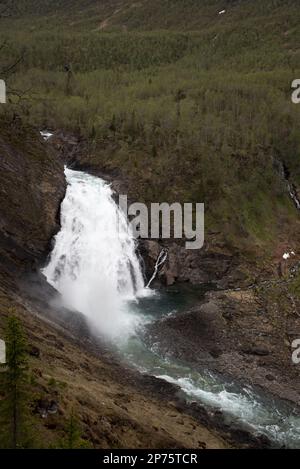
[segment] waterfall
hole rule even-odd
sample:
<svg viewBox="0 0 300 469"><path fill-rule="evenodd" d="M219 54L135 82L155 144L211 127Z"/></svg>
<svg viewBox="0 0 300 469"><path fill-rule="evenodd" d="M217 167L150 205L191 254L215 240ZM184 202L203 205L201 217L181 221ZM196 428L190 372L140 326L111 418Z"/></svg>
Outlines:
<svg viewBox="0 0 300 469"><path fill-rule="evenodd" d="M132 310L143 312L143 302L132 309L131 301L137 302L139 297L147 295L152 291L145 286L139 262L135 250L135 245L126 216L114 202L112 189L105 181L81 172L64 169L68 186L61 208L61 230L56 236L49 263L43 270L48 282L60 292L64 305L81 312L88 318L92 326L107 337L116 340L119 349L133 366L141 370L180 387L187 399L223 413L227 422L235 427L263 434L282 445L299 448L300 434L300 422L297 413L278 406L261 398L248 388L233 387L231 382L227 383L221 376L216 376L206 371L198 371L173 359L171 354L165 358L159 355L157 344L151 344L150 349L132 333L139 322L136 314ZM174 311L174 303L166 304L166 298L157 296L155 301L147 311L147 321L163 317ZM158 256L153 275L148 285L152 282L168 255L168 251L163 249ZM0 362L1 360L1 340L0 342ZM126 340L120 341L120 336Z"/></svg>
<svg viewBox="0 0 300 469"><path fill-rule="evenodd" d="M51 285L60 292L65 306L82 312L99 331L111 338L132 331L138 319L129 310L130 301L137 301L138 297L147 293L138 259L135 250L136 246L129 227L126 216L119 208L113 199L113 192L110 186L103 180L82 172L65 169L66 180L68 185L65 197L61 207L61 231L56 235L54 247L49 263L42 271Z"/></svg>

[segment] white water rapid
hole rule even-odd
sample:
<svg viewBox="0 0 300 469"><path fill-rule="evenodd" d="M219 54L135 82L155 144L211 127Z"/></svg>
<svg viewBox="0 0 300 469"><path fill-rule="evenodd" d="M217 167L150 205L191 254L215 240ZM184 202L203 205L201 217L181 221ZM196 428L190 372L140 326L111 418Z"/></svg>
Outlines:
<svg viewBox="0 0 300 469"><path fill-rule="evenodd" d="M151 290L145 286L135 247L135 241L131 234L126 217L114 202L112 189L105 181L81 172L66 169L65 174L68 185L66 195L61 207L61 231L56 235L54 248L48 265L42 270L48 282L60 292L65 305L84 314L91 325L118 345L119 352L137 369L179 386L188 400L195 401L223 412L228 424L267 436L278 445L300 448L300 417L297 412L268 398L259 395L250 389L237 387L221 377L212 376L208 370L201 372L177 362L173 358L161 356L155 344L147 345L138 326L178 312L180 297L175 293L176 304L171 303L171 293L163 293L138 301L140 297L150 296ZM167 258L168 252L163 249L158 258L150 284Z"/></svg>
<svg viewBox="0 0 300 469"><path fill-rule="evenodd" d="M134 329L137 317L130 313L128 306L128 301L135 301L139 296L143 296L151 291L145 289L140 264L135 251L135 241L131 235L126 216L118 207L113 199L113 192L111 188L105 181L82 172L65 169L65 174L68 185L65 198L61 207L61 229L55 239L55 244L49 264L42 270L49 283L61 293L65 306L75 309L83 313L100 332L112 338L120 335L124 336Z"/></svg>

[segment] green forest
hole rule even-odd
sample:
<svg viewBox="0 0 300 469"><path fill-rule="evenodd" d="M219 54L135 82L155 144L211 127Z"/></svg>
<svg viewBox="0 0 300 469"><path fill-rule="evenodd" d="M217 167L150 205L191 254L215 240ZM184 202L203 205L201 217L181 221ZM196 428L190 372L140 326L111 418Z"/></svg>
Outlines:
<svg viewBox="0 0 300 469"><path fill-rule="evenodd" d="M172 456L158 463L174 463L173 455L193 455L205 449L269 449L300 448L300 27L300 0L0 0L0 449L96 449L94 462L101 465L101 455L127 454L126 449L145 450L147 455ZM76 451L75 465L82 464Z"/></svg>
<svg viewBox="0 0 300 469"><path fill-rule="evenodd" d="M300 10L295 0L241 1L154 0L150 2L95 2L91 1L61 2L22 1L0 20L0 60L3 78L7 75L9 105L1 107L0 111L12 119L17 116L37 129L63 129L81 135L88 143L86 161L90 165L100 161L104 169L119 168L129 181L133 197L143 201L184 201L205 203L207 230L222 231L230 247L242 249L250 255L261 247L266 254L280 234L283 225L288 227L297 215L292 202L287 195L286 186L280 170L283 163L296 186L300 184L300 134L298 130L300 107L291 102L291 82L300 76L299 22Z"/></svg>

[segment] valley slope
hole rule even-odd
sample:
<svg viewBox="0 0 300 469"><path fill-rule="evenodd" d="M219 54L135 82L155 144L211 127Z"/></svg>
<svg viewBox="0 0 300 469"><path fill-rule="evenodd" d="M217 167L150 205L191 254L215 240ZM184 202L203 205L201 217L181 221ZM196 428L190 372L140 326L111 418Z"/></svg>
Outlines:
<svg viewBox="0 0 300 469"><path fill-rule="evenodd" d="M289 187L298 196L300 185L300 158L299 107L291 103L291 82L300 76L299 20L300 12L297 1L291 0L176 0L130 1L106 0L102 2L78 0L58 1L23 0L18 2L2 1L0 9L0 77L7 81L8 103L0 106L0 280L1 332L11 307L21 317L32 346L31 364L37 397L33 405L41 435L55 445L64 434L64 426L72 406L76 407L84 430L84 437L97 447L162 447L195 446L220 447L243 444L220 430L216 432L207 415L202 421L190 416L187 408L180 408L174 388L150 378L142 378L117 363L111 350L104 343L97 349L82 316L69 323L70 312L59 313L48 304L54 293L37 274L49 254L52 238L59 228L59 206L65 192L63 164L96 174L112 182L116 191L128 194L129 200L141 202L204 202L206 207L205 247L199 252L187 253L180 242L158 240L139 244L149 278L161 247L169 248L169 257L157 280L156 287L181 283L199 284L208 283L224 291L209 293L205 301L176 319L154 325L151 333L159 340L162 353L168 353L173 336L181 338L172 352L176 358L190 359L195 349L217 371L262 388L295 403L299 398L299 372L291 362L292 340L299 335L300 261L300 214L291 198ZM54 400L60 411L43 421L37 409ZM41 129L49 129L55 134L46 144L39 135ZM83 343L77 342L76 335L81 326L86 332ZM204 326L207 336L192 326L195 322ZM291 250L296 254L285 261L283 255Z"/></svg>

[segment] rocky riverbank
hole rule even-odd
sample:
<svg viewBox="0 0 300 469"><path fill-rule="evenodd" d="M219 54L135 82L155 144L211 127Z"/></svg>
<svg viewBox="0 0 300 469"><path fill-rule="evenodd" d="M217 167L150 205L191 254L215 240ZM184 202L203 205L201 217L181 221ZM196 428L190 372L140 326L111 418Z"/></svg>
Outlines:
<svg viewBox="0 0 300 469"><path fill-rule="evenodd" d="M150 279L160 252L165 248L168 253L167 260L160 269L154 283L158 288L179 283L189 283L194 285L211 284L212 288L203 303L184 313L158 322L150 326L148 332L151 341L159 343L161 351L203 367L207 366L242 383L246 382L284 399L299 403L299 372L297 366L292 363L292 341L300 335L299 312L299 298L290 291L291 282L300 258L297 253L285 258L284 254L297 245L297 238L292 243L289 228L282 228L282 239L278 240L275 250L266 259L250 259L233 249L222 237L220 233L206 232L204 248L200 250L185 250L184 244L177 240L143 240L139 242L139 251L144 263L145 277ZM117 193L130 193L129 182L120 170L110 171L93 157L93 150L88 147L87 142L58 131L52 138L50 144L55 147L61 158L75 168L87 170L110 181Z"/></svg>
<svg viewBox="0 0 300 469"><path fill-rule="evenodd" d="M0 149L1 153L0 166L1 189L0 194L1 213L0 224L0 334L3 335L6 316L13 311L22 321L29 343L32 394L34 398L31 411L35 417L36 433L41 445L55 446L64 435L67 418L73 408L80 421L84 437L93 447L174 448L188 447L201 448L225 448L231 445L232 438L216 429L205 420L201 421L179 405L176 387L150 377L144 377L120 364L113 351L97 337L93 336L83 316L58 307L59 302L55 292L38 273L50 250L52 237L59 228L59 208L65 192L65 181L63 171L64 160L59 157L56 149L46 144L36 131L18 121L9 123L1 122Z"/></svg>
<svg viewBox="0 0 300 469"><path fill-rule="evenodd" d="M162 355L172 357L188 363L197 369L208 369L242 385L249 385L296 404L300 405L300 380L299 367L292 362L292 341L299 336L300 329L299 300L296 304L288 300L287 286L269 285L263 289L233 290L207 292L202 303L187 311L173 315L151 324L147 327L146 341L155 345Z"/></svg>
<svg viewBox="0 0 300 469"><path fill-rule="evenodd" d="M1 191L0 258L1 328L10 306L22 318L33 351L31 361L40 399L36 407L45 409L46 419L40 421L40 430L50 442L63 432L64 419L71 404L75 406L83 424L85 437L96 447L230 447L267 447L270 442L225 426L222 415L195 405L188 405L180 398L176 387L150 377L142 376L119 363L109 346L93 336L83 316L57 308L56 294L37 273L49 253L52 238L59 227L59 208L65 192L63 165L67 163L77 169L87 170L112 182L116 191L126 193L128 182L119 170L108 171L101 165L90 165L86 156L87 144L72 136L56 134L46 143L32 128L24 128L20 122L2 124L0 142L1 158L0 163ZM154 323L148 328L147 339L158 343L162 354L168 354L199 367L206 367L243 383L249 383L295 403L299 402L299 372L291 362L291 342L299 330L298 299L289 296L285 284L262 290L244 288L254 279L259 280L267 275L278 278L276 267L279 256L268 266L257 267L257 263L247 263L238 253L232 252L217 233L209 233L203 250L187 252L178 242L143 241L138 248L144 260L146 277L150 279L160 249L168 249L168 257L155 282L160 286L183 282L194 284L210 283L216 288L226 288L226 291L210 291L203 302L191 310ZM55 400L55 416L47 414L48 403ZM242 291L229 290L237 285L242 285ZM63 383L53 387L48 382Z"/></svg>

